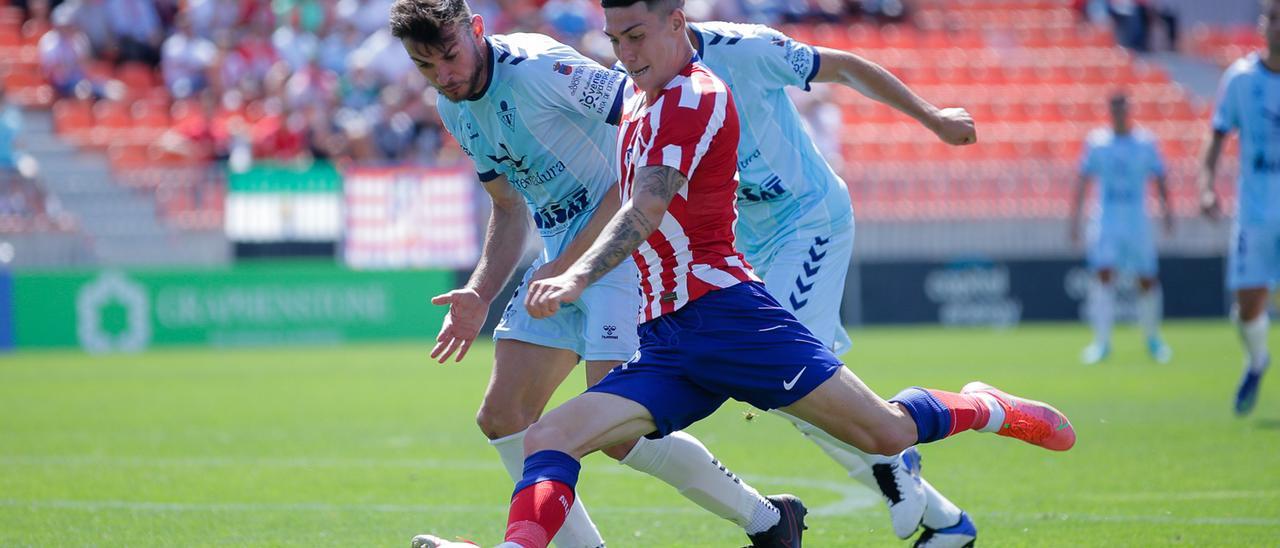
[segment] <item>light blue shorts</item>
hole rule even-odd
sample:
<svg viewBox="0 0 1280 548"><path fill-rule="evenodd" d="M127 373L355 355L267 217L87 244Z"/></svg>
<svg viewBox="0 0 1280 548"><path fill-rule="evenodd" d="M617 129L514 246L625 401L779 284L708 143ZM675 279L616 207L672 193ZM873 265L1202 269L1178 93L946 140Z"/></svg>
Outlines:
<svg viewBox="0 0 1280 548"><path fill-rule="evenodd" d="M1125 232L1114 230L1092 230L1090 236L1086 256L1086 261L1090 269L1095 271L1109 269L1144 277L1155 277L1158 272L1158 256L1156 246L1150 228Z"/></svg>
<svg viewBox="0 0 1280 548"><path fill-rule="evenodd" d="M543 262L538 261L525 272L521 283L504 310L502 318L494 331L494 340L510 339L552 348L566 349L575 352L586 361L626 361L634 355L639 346L637 327L639 311L642 303L637 269L629 259L586 289L579 300L562 306L556 314L547 319L533 319L524 305L525 289L530 277Z"/></svg>
<svg viewBox="0 0 1280 548"><path fill-rule="evenodd" d="M842 320L840 310L854 242L854 221L850 218L847 223L816 228L801 228L796 231L793 238L762 253L757 257L747 257L769 292L825 345L839 357L852 346Z"/></svg>
<svg viewBox="0 0 1280 548"><path fill-rule="evenodd" d="M1227 266L1227 278L1228 288L1232 290L1258 288L1271 288L1276 280L1280 278L1280 225L1260 225L1242 226L1237 222L1233 228Z"/></svg>

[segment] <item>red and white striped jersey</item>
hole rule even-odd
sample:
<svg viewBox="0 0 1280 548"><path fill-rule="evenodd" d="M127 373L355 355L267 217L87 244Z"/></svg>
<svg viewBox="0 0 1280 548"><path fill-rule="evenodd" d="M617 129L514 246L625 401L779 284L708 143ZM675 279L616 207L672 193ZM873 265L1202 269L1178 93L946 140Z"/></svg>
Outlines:
<svg viewBox="0 0 1280 548"><path fill-rule="evenodd" d="M672 200L659 226L632 255L639 269L645 305L639 317L642 323L675 311L711 291L732 286L745 281L759 281L741 253L735 248L733 230L737 218L736 201L737 178L736 172L739 123L733 99L726 85L695 58L654 98L639 90L629 98L623 109L618 146L620 196L624 202L632 197L637 167L666 166L679 170L689 181Z"/></svg>

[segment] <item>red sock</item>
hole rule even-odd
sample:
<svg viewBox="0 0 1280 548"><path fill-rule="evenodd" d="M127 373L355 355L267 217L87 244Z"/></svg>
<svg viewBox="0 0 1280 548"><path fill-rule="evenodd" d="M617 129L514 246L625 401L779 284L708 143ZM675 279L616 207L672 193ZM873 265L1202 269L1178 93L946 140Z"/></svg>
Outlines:
<svg viewBox="0 0 1280 548"><path fill-rule="evenodd" d="M516 493L511 502L505 541L517 543L526 548L546 548L562 526L575 499L573 489L566 484L558 481L547 480L530 485Z"/></svg>
<svg viewBox="0 0 1280 548"><path fill-rule="evenodd" d="M990 419L990 410L983 401L974 395L957 393L931 389L926 390L949 410L952 418L950 431L945 436L950 436L963 431L985 427Z"/></svg>

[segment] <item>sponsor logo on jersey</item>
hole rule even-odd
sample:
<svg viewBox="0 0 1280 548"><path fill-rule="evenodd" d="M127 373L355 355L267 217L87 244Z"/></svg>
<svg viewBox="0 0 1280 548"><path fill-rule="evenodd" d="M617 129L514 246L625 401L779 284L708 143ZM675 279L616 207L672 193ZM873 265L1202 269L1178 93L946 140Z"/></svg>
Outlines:
<svg viewBox="0 0 1280 548"><path fill-rule="evenodd" d="M563 161L557 161L557 163L533 176L515 178L510 180L511 184L520 189L526 189L532 186L540 185L550 181L561 174L565 172L565 165ZM528 168L523 171L527 174Z"/></svg>
<svg viewBox="0 0 1280 548"><path fill-rule="evenodd" d="M777 175L771 175L762 184L757 187L741 186L738 190L738 200L748 202L765 202L775 200L787 194L788 190L782 183L780 179Z"/></svg>
<svg viewBox="0 0 1280 548"><path fill-rule="evenodd" d="M1255 154L1253 162L1253 170L1258 173L1276 173L1280 172L1280 159L1274 159L1268 158L1266 154L1260 152Z"/></svg>
<svg viewBox="0 0 1280 548"><path fill-rule="evenodd" d="M581 105L599 114L602 114L613 105L613 96L623 75L615 71L594 69L584 69L573 70L573 77L570 83L569 91Z"/></svg>
<svg viewBox="0 0 1280 548"><path fill-rule="evenodd" d="M588 209L589 203L589 195L586 189L580 187L574 193L559 201L542 206L532 213L537 228L547 234L554 233L565 228L569 222Z"/></svg>
<svg viewBox="0 0 1280 548"><path fill-rule="evenodd" d="M618 339L618 335L616 333L617 329L617 325L604 325L602 328L604 333L602 336L603 339Z"/></svg>
<svg viewBox="0 0 1280 548"><path fill-rule="evenodd" d="M807 78L812 66L812 57L809 52L808 48L794 48L790 54L790 63L794 72L803 78Z"/></svg>
<svg viewBox="0 0 1280 548"><path fill-rule="evenodd" d="M517 159L515 154L509 149L505 143L499 143L499 146L506 155L501 157L492 155L485 154L490 160L496 163L509 165L516 173L528 174L530 168L526 163L527 156L521 155Z"/></svg>

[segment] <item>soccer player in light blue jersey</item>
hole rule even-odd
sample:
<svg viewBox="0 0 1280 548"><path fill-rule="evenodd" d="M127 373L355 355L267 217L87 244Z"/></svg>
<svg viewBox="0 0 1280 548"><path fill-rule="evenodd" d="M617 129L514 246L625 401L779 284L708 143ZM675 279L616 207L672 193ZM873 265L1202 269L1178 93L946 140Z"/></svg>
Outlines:
<svg viewBox="0 0 1280 548"><path fill-rule="evenodd" d="M854 241L854 216L846 184L823 157L805 129L786 88L810 89L810 84L824 82L841 84L910 115L951 145L974 144L976 135L972 119L963 109L939 109L920 98L884 68L851 53L802 43L766 26L717 22L689 23L689 39L705 64L728 85L737 103L740 123L737 244L773 296L838 355L850 349L850 342L839 313ZM793 421L797 427L859 482L882 494L888 504L895 534L908 539L923 522L925 531L918 540L918 546L964 546L977 534L969 517L917 475L919 457L914 449L894 457L867 454L794 417L775 411Z"/></svg>
<svg viewBox="0 0 1280 548"><path fill-rule="evenodd" d="M546 319L535 319L520 304L531 281L559 274L585 252L620 205L617 187L617 124L624 94L631 87L624 74L604 68L562 44L540 34L485 35L483 18L472 14L464 0L398 0L391 8L391 28L423 75L441 93L437 106L445 126L471 159L494 205L481 258L466 287L433 298L433 303L451 307L431 355L443 363L456 354L461 361L484 323L489 305L509 279L521 257L531 217L545 248L506 308L494 334L496 342L494 366L477 420L514 481L523 475L526 430L541 415L553 393L581 359L586 361L587 385L594 385L613 368L638 353L638 270L629 259L588 287L580 298ZM692 501L743 528L755 543L794 533L795 520L782 520L778 507L725 468L698 440L680 430L660 439L640 439L605 449L605 453L668 483ZM605 544L579 499L574 499L565 524L553 539L560 548L588 548ZM415 539L414 546L430 544L426 537Z"/></svg>
<svg viewBox="0 0 1280 548"><path fill-rule="evenodd" d="M1159 363L1166 363L1172 358L1172 351L1159 335L1162 300L1157 274L1157 252L1146 210L1147 182L1154 179L1163 210L1163 225L1167 235L1173 231L1173 219L1169 204L1164 164L1151 133L1130 127L1127 96L1118 92L1109 99L1111 128L1096 130L1089 135L1080 165L1080 173L1071 211L1070 233L1073 244L1080 243L1080 221L1083 201L1090 180L1097 179L1098 197L1088 235L1087 264L1097 277L1088 294L1090 317L1095 340L1082 351L1081 360L1086 364L1097 364L1108 356L1111 348L1110 339L1114 316L1114 278L1118 271L1137 276L1139 288L1137 307L1138 321L1143 330L1149 355Z"/></svg>
<svg viewBox="0 0 1280 548"><path fill-rule="evenodd" d="M1219 200L1213 187L1217 163L1225 140L1230 133L1238 131L1240 162L1237 197L1238 203L1227 267L1227 285L1236 294L1232 314L1247 354L1244 371L1235 396L1234 410L1239 415L1247 415L1255 405L1261 379L1271 362L1267 341L1269 328L1268 297L1274 283L1280 276L1280 0L1263 0L1259 26L1267 45L1267 51L1253 53L1235 62L1222 77L1212 122L1212 132L1205 150L1199 180L1201 208L1206 215L1214 218L1219 212Z"/></svg>

